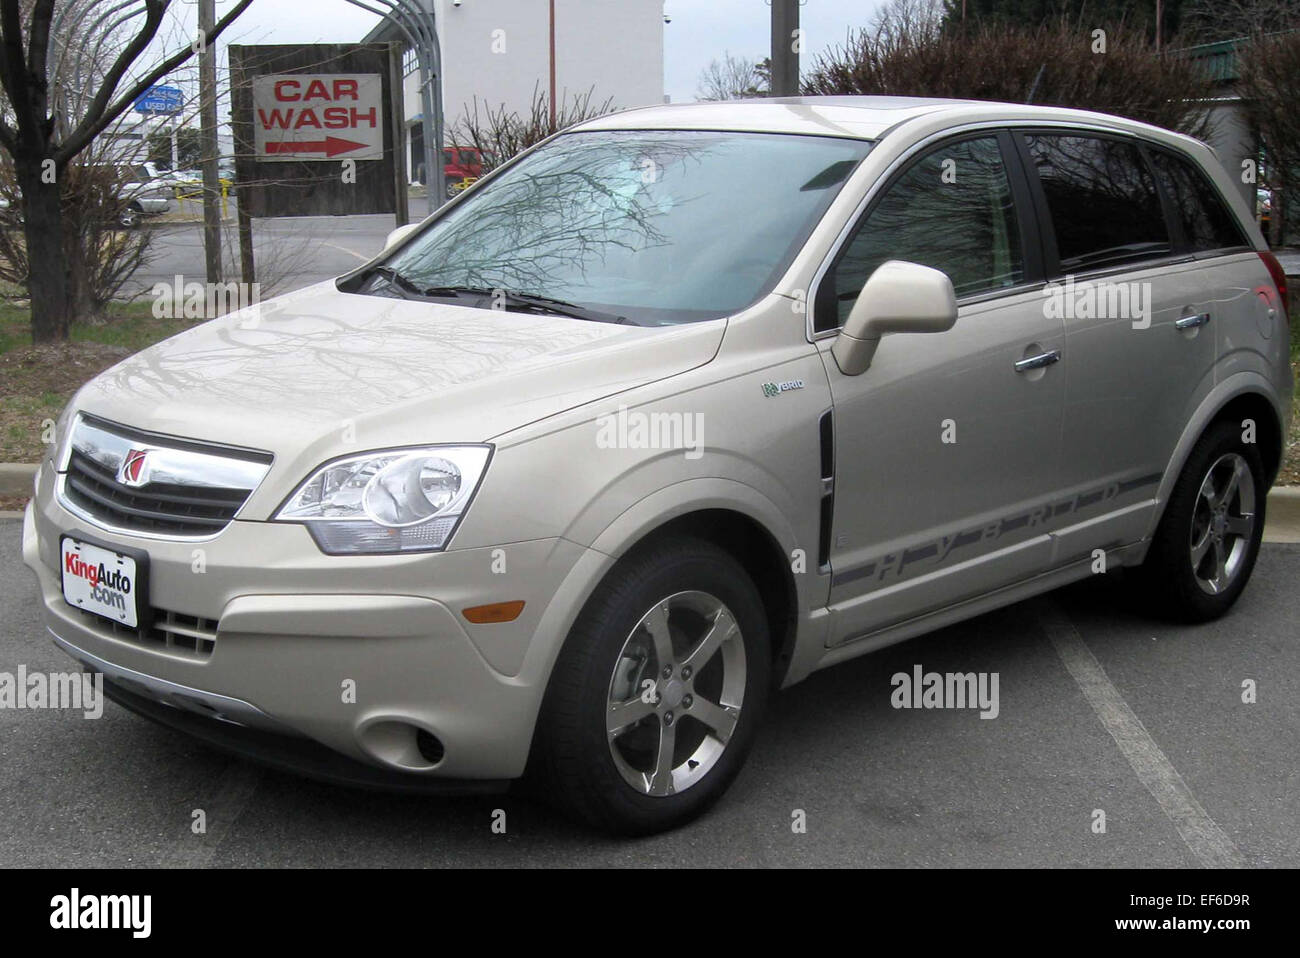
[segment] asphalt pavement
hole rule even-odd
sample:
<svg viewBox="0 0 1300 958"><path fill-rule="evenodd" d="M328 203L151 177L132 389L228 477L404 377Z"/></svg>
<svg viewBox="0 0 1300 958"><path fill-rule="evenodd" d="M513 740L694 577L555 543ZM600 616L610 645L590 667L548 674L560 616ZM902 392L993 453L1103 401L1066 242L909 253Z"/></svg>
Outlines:
<svg viewBox="0 0 1300 958"><path fill-rule="evenodd" d="M1144 617L1103 577L1002 610L822 672L776 696L747 767L715 811L678 832L632 842L600 836L517 794L455 799L394 796L330 787L232 760L109 703L98 721L73 712L0 709L0 866L638 866L1300 866L1300 630L1294 610L1300 545L1267 544L1243 599L1229 616L1211 625L1179 628ZM19 557L20 521L0 520L0 673L65 671L72 667L38 623L35 581ZM891 675L923 671L998 673L998 717L984 720L974 710L904 710L891 707ZM1243 703L1243 682L1255 682L1256 702ZM202 811L207 830L194 833L195 812ZM807 831L791 828L802 812Z"/></svg>
<svg viewBox="0 0 1300 958"><path fill-rule="evenodd" d="M292 217L253 220L254 252L264 298L336 277L371 259L383 247L386 236L396 227L393 214L377 215ZM170 223L154 221L142 227L152 232L152 246L148 262L131 277L123 291L124 296L149 291L158 283L172 284L178 274L187 282L203 281L206 273L202 223ZM225 225L223 256L228 281L239 279L237 242L233 220ZM409 203L413 223L427 215L427 199L413 196Z"/></svg>

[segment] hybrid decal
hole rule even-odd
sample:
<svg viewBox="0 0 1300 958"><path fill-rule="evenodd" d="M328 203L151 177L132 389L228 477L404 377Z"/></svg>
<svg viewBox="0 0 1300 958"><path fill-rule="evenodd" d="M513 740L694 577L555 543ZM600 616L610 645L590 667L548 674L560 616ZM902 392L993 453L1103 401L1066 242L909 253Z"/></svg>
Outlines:
<svg viewBox="0 0 1300 958"><path fill-rule="evenodd" d="M797 379L779 383L769 382L762 383L762 390L765 397L772 398L780 395L785 392L804 388L805 384L802 379Z"/></svg>
<svg viewBox="0 0 1300 958"><path fill-rule="evenodd" d="M904 570L924 561L931 567L943 565L954 552L978 543L992 543L1015 531L1045 526L1050 521L1114 499L1124 494L1146 486L1157 484L1161 478L1158 473L1114 483L1058 501L1037 506L1023 513L995 521L983 526L948 535L883 556L837 574L833 578L833 586L840 586L865 578L872 578L879 583L902 578Z"/></svg>

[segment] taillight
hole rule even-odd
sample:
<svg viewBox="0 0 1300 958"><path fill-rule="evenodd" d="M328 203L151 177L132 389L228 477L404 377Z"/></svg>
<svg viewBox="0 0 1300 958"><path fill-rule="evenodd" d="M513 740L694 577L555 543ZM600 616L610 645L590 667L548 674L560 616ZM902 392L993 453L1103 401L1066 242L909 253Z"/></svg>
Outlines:
<svg viewBox="0 0 1300 958"><path fill-rule="evenodd" d="M1280 263L1271 251L1259 251L1258 254L1266 267L1278 292L1281 302L1284 320L1289 314L1289 294L1286 275Z"/></svg>

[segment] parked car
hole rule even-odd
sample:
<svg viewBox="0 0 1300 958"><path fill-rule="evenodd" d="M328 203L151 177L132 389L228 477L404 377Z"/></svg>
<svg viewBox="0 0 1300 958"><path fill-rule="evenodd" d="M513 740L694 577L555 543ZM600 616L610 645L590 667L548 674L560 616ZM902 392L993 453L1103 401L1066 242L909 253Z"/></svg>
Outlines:
<svg viewBox="0 0 1300 958"><path fill-rule="evenodd" d="M579 819L616 832L648 833L689 821L718 799L740 772L771 694L822 668L1092 575L1125 570L1149 610L1196 623L1227 613L1250 578L1291 412L1285 279L1230 178L1200 141L1126 119L1044 106L869 97L658 106L587 121L514 159L353 272L197 327L150 348L86 384L65 409L24 521L23 556L39 580L43 621L59 647L104 678L108 694L126 707L237 752L336 781L433 790L498 787L521 776Z"/></svg>
<svg viewBox="0 0 1300 958"><path fill-rule="evenodd" d="M483 175L485 156L478 148L461 146L444 147L444 168L448 196L453 196L475 180Z"/></svg>
<svg viewBox="0 0 1300 958"><path fill-rule="evenodd" d="M171 207L170 190L166 182L153 178L143 164L114 167L112 175L104 178L103 182L114 184L111 193L106 194L101 190L96 191L98 207L104 212L106 219L125 229L132 229L138 226L143 218L168 212ZM19 228L23 221L21 210L11 205L7 199L0 198L0 224Z"/></svg>
<svg viewBox="0 0 1300 958"><path fill-rule="evenodd" d="M154 178L144 164L133 164L123 168L120 174L121 185L118 196L119 201L118 224L126 229L136 228L144 218L164 214L170 210L172 189L168 181Z"/></svg>

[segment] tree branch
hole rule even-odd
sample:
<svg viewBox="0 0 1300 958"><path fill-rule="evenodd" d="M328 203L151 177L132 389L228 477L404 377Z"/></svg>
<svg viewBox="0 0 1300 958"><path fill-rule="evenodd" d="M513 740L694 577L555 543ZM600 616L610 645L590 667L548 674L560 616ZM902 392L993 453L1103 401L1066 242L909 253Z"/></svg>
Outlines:
<svg viewBox="0 0 1300 958"><path fill-rule="evenodd" d="M46 71L51 24L53 17L54 0L35 0L29 22L29 32L27 66L29 76L40 82L46 81Z"/></svg>
<svg viewBox="0 0 1300 958"><path fill-rule="evenodd" d="M73 157L88 145L93 137L117 117L112 117L100 126L99 121L105 117L109 104L118 84L132 64L150 44L156 35L168 5L168 0L144 0L146 19L139 32L122 51L106 74L99 89L87 109L85 116L64 142L55 151L56 164L61 168Z"/></svg>
<svg viewBox="0 0 1300 958"><path fill-rule="evenodd" d="M117 71L117 63L106 79L87 116L59 147L55 154L56 162L61 166L67 163L89 144L96 136L117 119L144 93L159 80L193 57L195 52L191 46L169 57L109 106L100 106L103 115L93 120L95 109L101 98L107 102L125 70ZM206 44L212 44L251 4L254 0L241 0L228 14L215 24L211 33L203 39ZM119 58L119 64L130 54L131 61L139 54L134 41ZM140 49L150 41L158 27L156 22ZM149 4L157 0L144 0Z"/></svg>
<svg viewBox="0 0 1300 958"><path fill-rule="evenodd" d="M29 102L27 76L24 70L20 0L0 0L0 75L0 83L14 111L17 127L15 141L19 136L25 139L37 129L30 112L21 108Z"/></svg>

